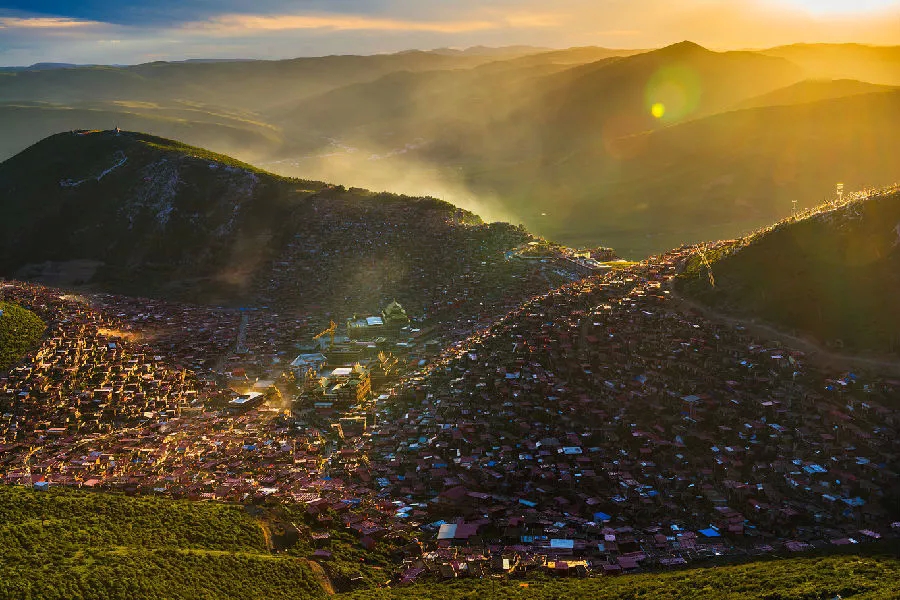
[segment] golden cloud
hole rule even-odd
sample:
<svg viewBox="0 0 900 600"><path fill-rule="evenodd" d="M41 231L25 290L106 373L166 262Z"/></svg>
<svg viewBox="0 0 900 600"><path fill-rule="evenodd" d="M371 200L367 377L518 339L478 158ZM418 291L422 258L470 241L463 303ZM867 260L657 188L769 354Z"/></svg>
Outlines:
<svg viewBox="0 0 900 600"><path fill-rule="evenodd" d="M37 29L66 29L97 26L104 24L100 22L70 18L44 17L21 18L7 17L0 17L0 29L8 28Z"/></svg>
<svg viewBox="0 0 900 600"><path fill-rule="evenodd" d="M184 29L219 34L227 34L319 29L334 31L347 31L352 30L449 33L462 33L506 28L537 27L556 26L558 21L549 14L513 13L499 17L449 21L423 21L355 15L322 14L314 15L295 15L291 14L277 15L228 14L216 16L206 21L191 22L185 25Z"/></svg>

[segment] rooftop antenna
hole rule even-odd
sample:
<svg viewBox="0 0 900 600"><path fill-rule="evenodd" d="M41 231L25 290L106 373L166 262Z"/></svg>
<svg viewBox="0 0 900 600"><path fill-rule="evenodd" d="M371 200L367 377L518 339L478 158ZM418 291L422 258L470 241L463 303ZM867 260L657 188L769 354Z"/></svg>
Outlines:
<svg viewBox="0 0 900 600"><path fill-rule="evenodd" d="M791 216L796 218L797 214L798 202L795 198L792 202Z"/></svg>
<svg viewBox="0 0 900 600"><path fill-rule="evenodd" d="M843 195L844 189L844 184L842 183L837 183L836 187L837 201L838 204L842 204Z"/></svg>

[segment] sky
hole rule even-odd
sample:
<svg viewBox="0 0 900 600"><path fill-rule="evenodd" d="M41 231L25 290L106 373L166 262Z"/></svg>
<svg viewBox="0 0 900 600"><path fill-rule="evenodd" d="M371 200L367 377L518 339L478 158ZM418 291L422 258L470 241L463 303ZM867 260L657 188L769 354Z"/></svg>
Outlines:
<svg viewBox="0 0 900 600"><path fill-rule="evenodd" d="M154 61L211 58L253 58L272 59L335 54L366 54L447 47L527 45L557 48L592 45L620 48L654 48L687 39L715 49L768 47L799 42L856 42L883 45L900 45L900 0L248 0L84 0L78 3L61 0L0 0L0 66L16 66L44 62L91 64L131 64Z"/></svg>

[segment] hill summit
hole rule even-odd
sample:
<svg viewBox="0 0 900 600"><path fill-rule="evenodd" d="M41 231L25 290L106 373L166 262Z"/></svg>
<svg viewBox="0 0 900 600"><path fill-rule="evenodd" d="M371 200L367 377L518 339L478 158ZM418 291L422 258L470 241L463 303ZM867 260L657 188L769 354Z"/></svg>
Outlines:
<svg viewBox="0 0 900 600"><path fill-rule="evenodd" d="M406 197L272 175L225 156L150 135L117 131L73 131L48 137L0 165L0 211L0 272L61 284L86 283L113 291L216 303L283 302L292 306L323 300L325 292L352 303L356 293L378 294L375 303L414 288L425 295L440 293L430 283L451 281L454 274L470 269L490 268L490 259L530 238L524 230L507 224L484 224L478 216L436 199ZM370 277L369 286L356 285Z"/></svg>

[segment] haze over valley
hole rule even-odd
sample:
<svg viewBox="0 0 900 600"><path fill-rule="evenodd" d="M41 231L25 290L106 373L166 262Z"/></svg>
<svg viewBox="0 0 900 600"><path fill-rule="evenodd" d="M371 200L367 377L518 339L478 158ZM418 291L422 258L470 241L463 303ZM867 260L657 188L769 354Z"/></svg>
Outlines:
<svg viewBox="0 0 900 600"><path fill-rule="evenodd" d="M25 70L5 74L0 91L0 119L6 132L0 150L8 157L53 132L77 128L124 128L169 137L224 153L279 174L392 192L440 197L487 217L525 224L532 231L572 245L608 245L633 258L713 237L733 237L790 214L793 199L805 209L831 194L838 179L850 190L887 185L898 180L897 163L891 151L899 113L900 48L851 45L797 45L758 51L716 52L688 42L648 51L589 48L549 51L529 48L449 54L438 51L369 56L340 56L268 62L156 63L124 68L94 67Z"/></svg>

